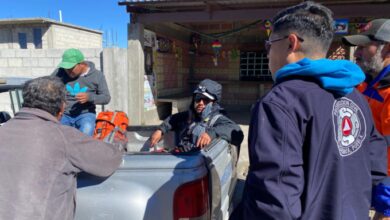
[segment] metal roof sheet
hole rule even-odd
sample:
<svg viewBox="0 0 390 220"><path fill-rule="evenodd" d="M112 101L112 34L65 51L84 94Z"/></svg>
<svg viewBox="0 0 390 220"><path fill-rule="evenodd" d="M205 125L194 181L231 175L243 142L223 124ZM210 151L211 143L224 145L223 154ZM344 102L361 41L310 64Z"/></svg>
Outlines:
<svg viewBox="0 0 390 220"><path fill-rule="evenodd" d="M160 12L167 12L194 11L198 11L207 10L211 8L216 8L220 10L234 10L260 8L268 8L284 6L290 5L297 4L302 2L302 0L125 0L119 2L119 5L126 5L129 12L143 13ZM385 0L369 0L371 1L363 0L320 0L316 2L322 3L326 5L338 4L343 5L354 4L381 3L385 3L389 1Z"/></svg>

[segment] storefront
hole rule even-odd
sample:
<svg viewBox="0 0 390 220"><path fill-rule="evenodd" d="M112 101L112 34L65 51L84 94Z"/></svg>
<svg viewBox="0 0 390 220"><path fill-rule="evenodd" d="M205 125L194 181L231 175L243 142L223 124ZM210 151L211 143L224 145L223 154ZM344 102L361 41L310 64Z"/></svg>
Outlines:
<svg viewBox="0 0 390 220"><path fill-rule="evenodd" d="M143 94L144 100L140 100L134 95L135 105L141 105L136 109L144 113L134 112L141 117L141 123L146 123L157 112L159 117L165 117L169 112L168 101L177 99L185 102L193 87L202 79L209 78L220 82L223 86L222 104L232 106L250 106L272 86L272 80L268 67L268 61L264 46L264 42L271 32L271 19L277 11L285 7L296 4L303 1L227 0L202 1L198 0L168 0L142 1L131 0L118 3L125 6L130 14L128 54L131 59L136 59L129 62L134 88L139 88L139 94ZM349 48L343 46L340 40L343 35L358 33L370 19L382 17L389 17L390 4L383 1L348 1L319 1L333 10L335 19L336 36L328 55L331 59L351 59ZM138 87L140 83L145 84L147 88Z"/></svg>

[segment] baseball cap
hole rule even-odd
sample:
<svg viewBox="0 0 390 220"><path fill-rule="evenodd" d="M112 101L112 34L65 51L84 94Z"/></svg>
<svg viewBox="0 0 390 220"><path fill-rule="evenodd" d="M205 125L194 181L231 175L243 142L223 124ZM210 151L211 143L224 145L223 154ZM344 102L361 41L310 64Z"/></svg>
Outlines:
<svg viewBox="0 0 390 220"><path fill-rule="evenodd" d="M72 48L65 51L64 52L61 63L57 66L65 69L69 69L80 63L84 61L84 56L81 52L81 51L77 49Z"/></svg>
<svg viewBox="0 0 390 220"><path fill-rule="evenodd" d="M371 21L364 27L364 31L359 34L355 35L346 36L342 38L343 43L349 46L362 46L374 41L379 41L390 42L390 19L376 19Z"/></svg>
<svg viewBox="0 0 390 220"><path fill-rule="evenodd" d="M209 79L204 79L206 80L201 81L198 86L194 91L193 94L201 94L213 101L221 99L222 87L220 84L214 81Z"/></svg>

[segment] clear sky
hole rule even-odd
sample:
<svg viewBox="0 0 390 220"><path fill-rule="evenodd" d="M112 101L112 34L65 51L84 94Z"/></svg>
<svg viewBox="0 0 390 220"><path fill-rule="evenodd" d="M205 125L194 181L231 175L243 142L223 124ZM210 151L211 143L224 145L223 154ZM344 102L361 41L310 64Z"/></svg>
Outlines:
<svg viewBox="0 0 390 220"><path fill-rule="evenodd" d="M129 15L126 11L126 7L118 5L119 0L0 0L0 19L19 18L25 18L40 17L53 19L59 21L59 12L61 9L63 22L88 28L103 31L103 45L104 47L113 45L121 47L127 47L127 24L129 21Z"/></svg>

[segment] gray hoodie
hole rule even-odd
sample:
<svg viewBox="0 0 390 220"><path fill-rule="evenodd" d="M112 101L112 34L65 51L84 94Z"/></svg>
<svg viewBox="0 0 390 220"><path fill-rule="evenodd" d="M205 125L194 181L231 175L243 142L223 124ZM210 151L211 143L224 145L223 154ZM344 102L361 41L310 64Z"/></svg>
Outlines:
<svg viewBox="0 0 390 220"><path fill-rule="evenodd" d="M93 175L105 177L110 175L115 171L122 161L122 154L119 148L94 139L83 134L75 128L61 125L56 118L44 111L32 108L22 108L15 117L0 127L0 171L1 175L0 188L0 219L25 220L70 220L74 218L76 185L76 175L83 171Z"/></svg>
<svg viewBox="0 0 390 220"><path fill-rule="evenodd" d="M66 97L66 105L65 114L69 115L73 117L80 115L80 114L89 112L91 113L95 113L96 104L108 104L111 98L109 92L107 85L106 80L102 72L96 69L94 64L92 62L86 61L90 69L86 75L80 76L76 78L70 78L63 68L59 68L55 70L52 74L52 76L56 76L60 78L63 83L65 84L67 92ZM75 95L80 92L84 92L88 93L89 97L88 102L81 104L76 101Z"/></svg>

